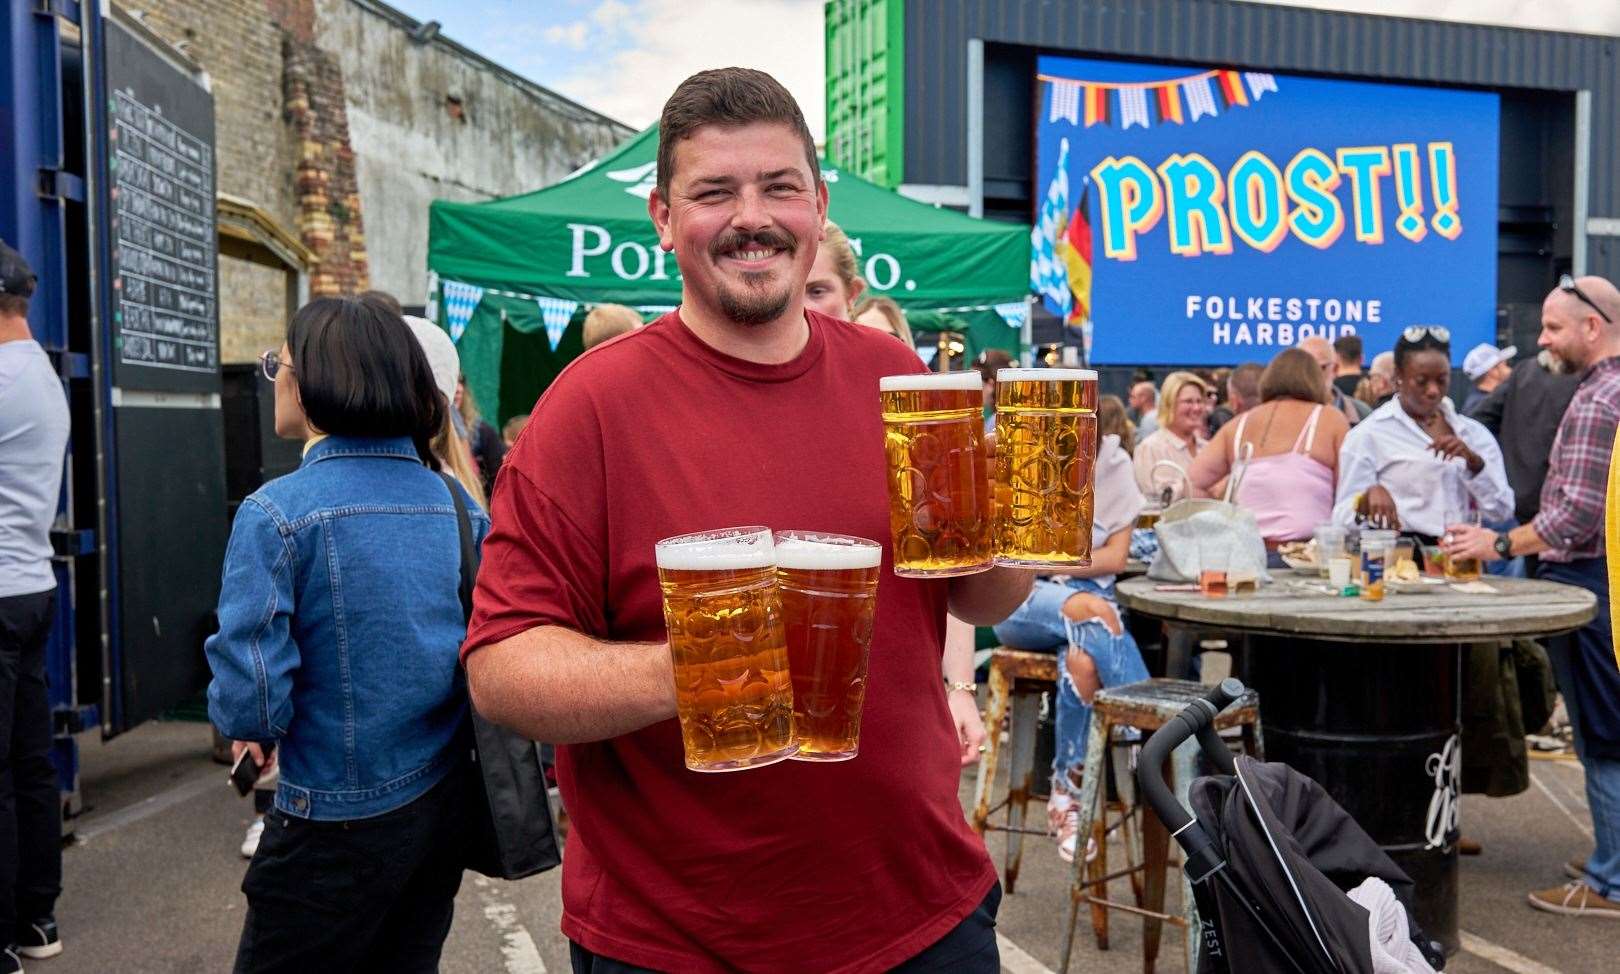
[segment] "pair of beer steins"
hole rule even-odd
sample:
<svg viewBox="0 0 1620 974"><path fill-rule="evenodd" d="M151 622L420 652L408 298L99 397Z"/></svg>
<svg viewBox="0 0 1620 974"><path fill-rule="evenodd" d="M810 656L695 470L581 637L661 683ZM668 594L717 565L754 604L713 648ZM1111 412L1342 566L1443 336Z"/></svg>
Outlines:
<svg viewBox="0 0 1620 974"><path fill-rule="evenodd" d="M972 574L1000 564L1058 572L1090 565L1094 497L1093 482L1098 440L1098 383L1096 371L1058 368L1012 368L997 371L993 474L983 414L981 380L976 371L882 377L879 385L885 431L895 575L915 577L939 577Z"/></svg>
<svg viewBox="0 0 1620 974"><path fill-rule="evenodd" d="M882 552L878 542L852 536L806 531L778 531L759 526L718 529L658 541L655 551L674 672L677 705L687 768L713 773L765 766L788 758L820 762L849 760L857 756Z"/></svg>

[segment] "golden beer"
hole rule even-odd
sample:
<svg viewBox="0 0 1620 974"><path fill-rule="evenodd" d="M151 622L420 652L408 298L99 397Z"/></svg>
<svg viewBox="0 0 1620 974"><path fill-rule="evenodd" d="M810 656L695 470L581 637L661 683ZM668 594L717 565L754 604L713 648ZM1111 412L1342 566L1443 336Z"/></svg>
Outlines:
<svg viewBox="0 0 1620 974"><path fill-rule="evenodd" d="M678 711L687 767L696 771L729 771L771 764L791 756L797 745L793 721L793 698L771 532L762 526L705 532L658 541L655 551L673 666Z"/></svg>
<svg viewBox="0 0 1620 974"><path fill-rule="evenodd" d="M800 746L793 759L808 761L839 761L854 758L858 754L861 716L866 686L868 653L873 631L881 551L880 544L862 538L806 532L778 532L775 537L777 573L793 686L793 713Z"/></svg>
<svg viewBox="0 0 1620 974"><path fill-rule="evenodd" d="M994 529L995 563L1058 570L1089 565L1092 545L1093 477L1097 443L1097 373L1085 369L1004 369L998 371L996 424L996 483L1005 502L997 506Z"/></svg>
<svg viewBox="0 0 1620 974"><path fill-rule="evenodd" d="M976 372L891 376L879 380L888 464L891 527L896 575L915 577L937 577L969 574L990 568L993 559L990 480L984 445L981 382Z"/></svg>

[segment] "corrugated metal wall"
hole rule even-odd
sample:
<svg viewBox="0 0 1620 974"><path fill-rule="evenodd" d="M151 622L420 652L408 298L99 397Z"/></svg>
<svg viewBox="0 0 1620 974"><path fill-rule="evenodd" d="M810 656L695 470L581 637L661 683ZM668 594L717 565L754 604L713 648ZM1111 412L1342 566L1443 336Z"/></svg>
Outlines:
<svg viewBox="0 0 1620 974"><path fill-rule="evenodd" d="M966 184L966 76L968 39L1040 48L1049 51L1215 64L1369 79L1592 93L1589 213L1600 218L1620 215L1620 39L1352 14L1222 0L913 0L906 8L906 183ZM1588 271L1620 280L1620 238L1590 237ZM989 102L985 115L996 113L997 105Z"/></svg>

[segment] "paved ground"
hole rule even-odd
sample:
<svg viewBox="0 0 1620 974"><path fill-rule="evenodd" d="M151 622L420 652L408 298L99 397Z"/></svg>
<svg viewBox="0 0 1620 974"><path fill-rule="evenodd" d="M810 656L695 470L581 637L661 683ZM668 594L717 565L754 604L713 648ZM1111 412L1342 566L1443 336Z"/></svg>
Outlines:
<svg viewBox="0 0 1620 974"><path fill-rule="evenodd" d="M77 823L79 840L65 851L66 890L58 914L69 949L57 960L29 962L32 974L100 974L107 971L212 972L228 971L243 913L238 887L245 865L236 852L252 809L225 786L225 769L210 762L207 725L155 722L103 746L90 735L84 743L83 788L87 810ZM1522 903L1527 889L1559 882L1558 863L1590 843L1580 768L1569 762L1536 761L1532 769L1537 785L1521 796L1503 800L1464 799L1463 822L1486 845L1486 855L1463 863L1461 910L1469 947L1447 967L1461 974L1538 974L1613 971L1618 927L1601 921L1573 921L1534 912ZM497 883L470 876L463 886L442 969L450 974L535 974L568 970L566 945L558 933L558 878L555 872L518 884ZM1030 838L1016 894L1003 900L1000 924L1004 967L1015 974L1037 974L1057 968L1067 876L1049 841ZM1140 971L1140 924L1120 914L1112 922L1110 951L1099 952L1086 936L1076 949L1073 970L1103 974ZM1169 939L1158 969L1180 972L1184 963ZM1003 840L992 834L989 849L1000 862ZM964 801L971 793L971 777L964 778Z"/></svg>

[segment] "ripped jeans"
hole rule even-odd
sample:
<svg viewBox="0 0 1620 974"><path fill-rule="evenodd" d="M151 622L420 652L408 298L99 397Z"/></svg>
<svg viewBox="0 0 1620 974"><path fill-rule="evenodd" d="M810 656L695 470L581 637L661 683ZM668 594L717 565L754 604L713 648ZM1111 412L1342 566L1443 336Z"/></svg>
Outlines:
<svg viewBox="0 0 1620 974"><path fill-rule="evenodd" d="M1009 618L994 628L997 639L1007 646L1032 651L1083 652L1092 657L1102 688L1110 688L1150 678L1136 642L1125 628L1124 612L1113 602L1113 586L1086 579L1051 580L1038 578L1030 596ZM1068 773L1082 769L1092 711L1090 703L1082 699L1071 676L1066 655L1061 653L1056 708L1056 745L1053 772L1053 787L1078 795L1078 788ZM1064 617L1062 606L1069 597L1082 591L1106 599L1118 618L1120 635L1114 635L1101 619L1095 617L1077 622Z"/></svg>

